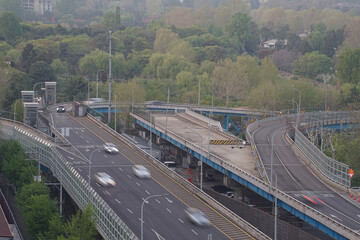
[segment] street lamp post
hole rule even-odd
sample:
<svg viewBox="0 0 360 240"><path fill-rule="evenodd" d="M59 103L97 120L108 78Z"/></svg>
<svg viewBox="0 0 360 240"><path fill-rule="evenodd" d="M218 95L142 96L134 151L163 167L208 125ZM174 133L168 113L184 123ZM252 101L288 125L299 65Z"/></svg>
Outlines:
<svg viewBox="0 0 360 240"><path fill-rule="evenodd" d="M200 156L200 189L202 192L203 180L203 152L202 154L200 153L199 152ZM203 149L204 147L203 143L203 139L202 137L199 133L195 132L186 132L184 133L193 134L197 134L201 139L201 145Z"/></svg>
<svg viewBox="0 0 360 240"><path fill-rule="evenodd" d="M141 240L143 240L143 221L144 223L143 218L143 208L145 203L148 203L148 199L155 197L159 197L167 195L168 194L158 194L156 195L152 195L144 199L143 200L141 207L141 220L140 218L141 224Z"/></svg>
<svg viewBox="0 0 360 240"><path fill-rule="evenodd" d="M99 149L95 149L95 150L91 152L89 160L89 170L88 183L90 187L91 173L91 169L92 159L91 161L93 153L97 151L100 152L100 150Z"/></svg>
<svg viewBox="0 0 360 240"><path fill-rule="evenodd" d="M98 75L99 71L103 71L105 70L101 69L97 71L96 78L96 98L98 98Z"/></svg>
<svg viewBox="0 0 360 240"><path fill-rule="evenodd" d="M35 84L34 85L33 89L34 95L34 99L36 96L35 89L37 85L42 84L44 84L44 82L39 82Z"/></svg>
<svg viewBox="0 0 360 240"><path fill-rule="evenodd" d="M271 190L272 194L275 199L274 204L275 204L274 219L274 240L277 240L277 214L278 216L277 211L277 205L278 193L277 176L276 172L275 172L271 169L270 169L272 173L273 171L274 173L276 182L275 189L271 185ZM273 193L276 191L276 194ZM268 169L269 169L269 168L265 168Z"/></svg>
<svg viewBox="0 0 360 240"><path fill-rule="evenodd" d="M298 89L294 88L292 88L292 90L297 91L299 94L299 99L298 104L299 102L298 107L297 120L296 127L298 127L299 122L299 118L301 110L301 93Z"/></svg>

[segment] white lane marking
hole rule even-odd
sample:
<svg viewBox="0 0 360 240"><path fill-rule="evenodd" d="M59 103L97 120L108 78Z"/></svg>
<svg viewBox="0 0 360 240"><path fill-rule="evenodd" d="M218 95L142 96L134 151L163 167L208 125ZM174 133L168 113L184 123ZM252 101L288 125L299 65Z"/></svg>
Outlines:
<svg viewBox="0 0 360 240"><path fill-rule="evenodd" d="M168 199L170 198L165 197L168 202L171 203L172 203L172 200Z"/></svg>
<svg viewBox="0 0 360 240"><path fill-rule="evenodd" d="M107 191L103 191L110 196L111 194Z"/></svg>
<svg viewBox="0 0 360 240"><path fill-rule="evenodd" d="M181 223L185 223L184 222L182 219L178 218L178 219Z"/></svg>
<svg viewBox="0 0 360 240"><path fill-rule="evenodd" d="M339 219L337 220L344 221L336 216L336 215L331 214L329 215L333 218Z"/></svg>
<svg viewBox="0 0 360 240"><path fill-rule="evenodd" d="M87 148L85 148L85 151L87 152L91 151Z"/></svg>
<svg viewBox="0 0 360 240"><path fill-rule="evenodd" d="M100 187L101 185L100 184L96 182L96 185ZM88 176L88 175L87 174L87 176Z"/></svg>
<svg viewBox="0 0 360 240"><path fill-rule="evenodd" d="M123 171L123 169L121 168L118 169L121 171Z"/></svg>
<svg viewBox="0 0 360 240"><path fill-rule="evenodd" d="M78 168L77 168L81 173L82 171L82 169Z"/></svg>
<svg viewBox="0 0 360 240"><path fill-rule="evenodd" d="M161 202L157 199L154 200L157 201L160 205Z"/></svg>
<svg viewBox="0 0 360 240"><path fill-rule="evenodd" d="M114 200L120 204L122 203L117 199Z"/></svg>
<svg viewBox="0 0 360 240"><path fill-rule="evenodd" d="M84 140L88 143L90 142L88 140Z"/></svg>
<svg viewBox="0 0 360 240"><path fill-rule="evenodd" d="M80 129L82 130L80 131L84 133L84 129Z"/></svg>
<svg viewBox="0 0 360 240"><path fill-rule="evenodd" d="M145 192L149 195L151 194L146 190Z"/></svg>
<svg viewBox="0 0 360 240"><path fill-rule="evenodd" d="M132 214L134 213L129 209L127 207L127 211L128 211Z"/></svg>
<svg viewBox="0 0 360 240"><path fill-rule="evenodd" d="M81 136L79 136L83 139L85 137Z"/></svg>
<svg viewBox="0 0 360 240"><path fill-rule="evenodd" d="M110 162L113 164L115 164L115 162L113 161Z"/></svg>
<svg viewBox="0 0 360 240"><path fill-rule="evenodd" d="M141 185L137 182L135 183L139 186Z"/></svg>
<svg viewBox="0 0 360 240"><path fill-rule="evenodd" d="M173 213L172 212L170 209L166 208L166 209L169 213Z"/></svg>
<svg viewBox="0 0 360 240"><path fill-rule="evenodd" d="M128 176L127 174L128 178L132 179L132 178L129 174Z"/></svg>
<svg viewBox="0 0 360 240"><path fill-rule="evenodd" d="M158 240L165 240L165 238L164 238L158 233L153 229L151 229L155 234L157 236Z"/></svg>
<svg viewBox="0 0 360 240"><path fill-rule="evenodd" d="M74 160L74 158L69 156L67 156L70 160Z"/></svg>
<svg viewBox="0 0 360 240"><path fill-rule="evenodd" d="M104 155L105 158L108 158L108 156Z"/></svg>
<svg viewBox="0 0 360 240"><path fill-rule="evenodd" d="M198 235L198 233L192 229L191 230L194 234Z"/></svg>
<svg viewBox="0 0 360 240"><path fill-rule="evenodd" d="M358 214L357 215L360 219L360 214Z"/></svg>

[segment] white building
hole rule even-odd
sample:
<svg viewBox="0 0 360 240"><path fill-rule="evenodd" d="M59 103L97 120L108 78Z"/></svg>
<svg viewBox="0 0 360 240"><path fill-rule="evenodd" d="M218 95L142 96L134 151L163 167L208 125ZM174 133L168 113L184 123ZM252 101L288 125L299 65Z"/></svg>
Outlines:
<svg viewBox="0 0 360 240"><path fill-rule="evenodd" d="M52 0L34 0L34 12L40 15L44 15L47 12L52 12Z"/></svg>

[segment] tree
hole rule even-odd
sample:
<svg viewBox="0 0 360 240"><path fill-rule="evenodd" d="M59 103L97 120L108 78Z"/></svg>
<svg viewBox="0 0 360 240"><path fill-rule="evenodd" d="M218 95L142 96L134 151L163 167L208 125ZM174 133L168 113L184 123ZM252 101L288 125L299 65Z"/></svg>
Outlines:
<svg viewBox="0 0 360 240"><path fill-rule="evenodd" d="M8 12L4 12L0 14L0 36L4 37L6 41L10 44L15 44L16 40L22 35L22 31L20 23L20 19L12 13Z"/></svg>
<svg viewBox="0 0 360 240"><path fill-rule="evenodd" d="M30 43L28 43L24 48L22 51L21 55L21 59L22 67L25 71L27 73L28 73L31 65L36 61L37 57L37 55L33 45Z"/></svg>
<svg viewBox="0 0 360 240"><path fill-rule="evenodd" d="M89 205L82 213L79 209L74 217L73 215L71 219L71 220L66 223L65 226L65 236L67 240L67 237L74 237L74 239L84 240L88 240L95 239L97 232L95 225L95 219L93 218L93 214L91 205Z"/></svg>
<svg viewBox="0 0 360 240"><path fill-rule="evenodd" d="M94 50L88 54L87 54L79 60L79 68L82 73L86 75L95 75L98 70L101 69L107 69L108 67L108 53L98 50L100 49L96 49Z"/></svg>
<svg viewBox="0 0 360 240"><path fill-rule="evenodd" d="M334 72L334 61L330 58L325 55L321 54L317 51L309 53L307 53L299 58L298 60L294 61L293 65L294 67L294 73L308 78L314 79L320 74L333 74Z"/></svg>
<svg viewBox="0 0 360 240"><path fill-rule="evenodd" d="M345 48L341 54L338 59L338 63L336 67L338 77L339 77L341 83L347 83L358 84L360 80L360 48L355 49L353 50L349 48Z"/></svg>
<svg viewBox="0 0 360 240"><path fill-rule="evenodd" d="M23 214L26 224L28 232L34 236L47 231L49 227L49 222L50 220L57 210L56 206L52 200L51 200L49 195L33 195L27 200L27 204L24 208Z"/></svg>
<svg viewBox="0 0 360 240"><path fill-rule="evenodd" d="M33 85L39 82L52 82L56 81L56 79L54 71L51 66L43 61L38 61L31 65L30 69L29 70L29 76L31 80L31 85Z"/></svg>
<svg viewBox="0 0 360 240"><path fill-rule="evenodd" d="M3 92L5 93L4 94L1 99L2 105L3 107L7 107L11 105L16 99L21 99L21 91L25 89L31 89L32 87L30 80L26 74L22 72L15 70L13 70L9 72L8 81L2 87L7 90Z"/></svg>
<svg viewBox="0 0 360 240"><path fill-rule="evenodd" d="M245 45L246 41L250 38L251 32L251 18L246 14L240 13L236 13L232 18L232 20L230 24L226 26L226 31L230 39L230 41L233 46L238 52L240 54L244 52L245 50Z"/></svg>
<svg viewBox="0 0 360 240"><path fill-rule="evenodd" d="M155 52L166 53L167 50L170 43L179 39L178 34L174 33L169 29L159 29L156 33L156 37L154 43L154 50Z"/></svg>
<svg viewBox="0 0 360 240"><path fill-rule="evenodd" d="M292 64L295 58L294 59L294 54L288 51L289 50L282 49L282 50L274 52L271 56L272 60L277 68L282 71L288 72L292 72L293 70Z"/></svg>
<svg viewBox="0 0 360 240"><path fill-rule="evenodd" d="M229 105L229 101L230 97L234 97L239 96L239 93L243 92L244 89L240 81L244 81L247 77L243 75L239 75L238 66L229 59L225 59L220 61L215 68L213 74L213 88L217 95L221 97L225 97L226 107L230 106Z"/></svg>
<svg viewBox="0 0 360 240"><path fill-rule="evenodd" d="M324 41L324 37L323 36L320 32L316 31L317 32L312 32L307 36L307 40L311 46L312 51L320 51L322 49Z"/></svg>

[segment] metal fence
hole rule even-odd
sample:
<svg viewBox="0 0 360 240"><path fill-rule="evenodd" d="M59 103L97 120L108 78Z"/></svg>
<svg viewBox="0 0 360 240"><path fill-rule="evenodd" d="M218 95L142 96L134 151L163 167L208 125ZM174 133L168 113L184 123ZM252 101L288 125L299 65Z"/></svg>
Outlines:
<svg viewBox="0 0 360 240"><path fill-rule="evenodd" d="M304 154L310 162L312 162L319 172L332 181L342 186L349 187L350 185L350 179L348 174L349 166L326 156L302 134L302 132L295 128L295 144ZM311 128L315 125L321 125L321 127L334 124L345 124L351 122L353 112L347 112L326 112L306 113L299 115L299 124L303 127ZM278 116L264 119L257 121L249 126L247 130L247 136L250 140L252 146L256 148L253 141L250 133L256 128L271 121L282 120L284 116ZM259 163L257 162L259 172L264 181L268 181L267 177L264 173L262 162L256 150L253 150L256 159L259 159ZM297 115L292 113L291 115L287 115L287 117L295 119Z"/></svg>
<svg viewBox="0 0 360 240"><path fill-rule="evenodd" d="M34 135L24 129L2 125L0 128L0 138L7 140L8 139L14 139L18 141L27 152L35 152L37 153L42 164L50 168L53 173L72 198L78 205L81 209L85 209L90 203L92 206L92 210L96 218L97 229L105 239L114 240L135 240L139 239L135 235L108 205L79 174L57 151L53 143L42 138Z"/></svg>

